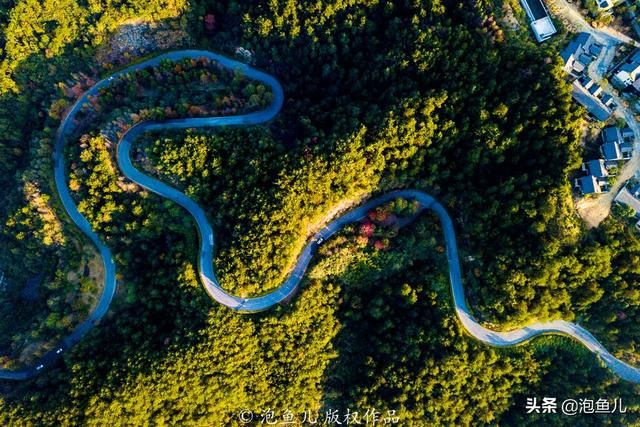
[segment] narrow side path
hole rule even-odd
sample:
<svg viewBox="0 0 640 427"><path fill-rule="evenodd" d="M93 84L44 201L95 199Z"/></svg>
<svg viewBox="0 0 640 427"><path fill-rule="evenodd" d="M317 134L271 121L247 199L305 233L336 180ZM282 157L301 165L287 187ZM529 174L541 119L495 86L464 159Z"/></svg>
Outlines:
<svg viewBox="0 0 640 427"><path fill-rule="evenodd" d="M203 284L211 297L219 303L240 312L255 312L267 309L287 299L297 289L318 246L346 225L365 217L368 211L399 197L415 199L422 205L422 210L432 210L438 217L442 225L446 247L452 296L457 315L467 332L476 339L495 347L507 347L522 343L541 334L552 333L573 337L595 354L616 374L625 380L640 383L640 370L615 358L585 328L566 321L540 322L509 332L499 332L485 328L473 317L465 299L455 231L453 223L445 208L429 194L413 189L392 191L375 198L332 221L319 231L303 249L291 274L279 288L262 296L244 298L233 295L224 290L217 279L213 266L215 236L202 208L180 191L144 174L132 165L130 151L133 141L144 132L208 127L256 125L271 120L281 109L284 97L282 87L275 78L246 65L207 51L185 50L168 53L124 69L95 85L76 102L62 122L57 135L54 156L56 185L65 209L73 221L99 249L105 268L105 282L99 304L86 320L63 341L60 347L46 354L36 366L17 371L0 370L0 378L18 380L33 377L47 367L68 348L80 340L93 325L106 314L115 292L115 264L110 250L99 238L79 211L72 198L67 184L63 152L66 136L71 133L74 116L86 102L115 77L139 69L155 65L164 59L178 60L184 58L206 57L217 61L226 67L238 69L248 77L270 86L274 95L273 104L258 112L237 116L177 119L160 122L144 122L133 127L122 137L117 148L118 164L126 177L141 186L179 204L194 217L200 237L198 268Z"/></svg>

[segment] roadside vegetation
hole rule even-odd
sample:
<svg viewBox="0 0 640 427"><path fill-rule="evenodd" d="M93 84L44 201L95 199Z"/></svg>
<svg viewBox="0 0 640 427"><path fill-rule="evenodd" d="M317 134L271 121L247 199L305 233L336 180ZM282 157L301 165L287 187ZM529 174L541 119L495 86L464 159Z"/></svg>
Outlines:
<svg viewBox="0 0 640 427"><path fill-rule="evenodd" d="M60 338L86 317L101 289L101 263L94 262L95 253L63 213L53 186L52 145L58 121L71 100L94 82L96 75L114 64L92 61L93 53L122 22L130 19L165 20L171 28L176 26L175 18L186 9L186 2L177 1L111 2L107 5L92 1L82 6L73 1L8 0L0 2L0 125L2 132L0 143L0 274L2 281L0 296L0 318L4 319L0 328L0 360L3 366L15 368L33 360L59 342Z"/></svg>
<svg viewBox="0 0 640 427"><path fill-rule="evenodd" d="M93 223L94 230L103 231L106 224L122 229L125 233L129 231L125 225L130 221L129 215L122 215L127 205L131 206L136 213L141 214L137 186L126 183L118 177L115 155L117 141L132 126L143 121L192 117L232 115L246 113L270 104L272 100L270 89L261 84L255 84L240 74L206 58L197 58L178 61L162 61L159 66L136 71L115 79L95 97L74 118L76 127L65 148L69 170L69 186L81 212Z"/></svg>
<svg viewBox="0 0 640 427"><path fill-rule="evenodd" d="M574 107L553 46L504 37L488 14L490 2L416 1L393 2L203 2L114 6L122 15L180 19L197 48L209 48L232 56L239 45L255 52L250 60L282 81L286 98L282 112L269 126L144 135L134 150L137 164L186 192L205 208L217 234L216 268L225 287L237 294L254 295L277 287L309 234L334 214L374 194L398 188L418 187L441 198L456 223L469 303L484 321L502 328L555 317L581 321L614 352L632 358L636 344L638 239L631 229L613 217L594 232L584 230L572 210L567 176L579 163L580 112ZM210 301L199 282L196 263L197 233L190 217L181 208L122 179L113 161L108 129L118 132L141 119L170 117L166 109L185 115L212 83L192 85L202 77L165 63L166 72L131 75L100 96L68 155L71 185L86 215L117 257L120 287L109 316L56 367L30 383L2 384L1 419L5 424L126 424L235 425L240 409L302 412L331 408L397 410L405 425L540 425L545 416L523 416L526 397L623 397L630 412L611 417L612 424L628 425L638 417L638 387L611 376L592 356L565 339L554 338L507 350L492 349L467 338L457 322L451 301L441 229L430 213L415 217L411 200L394 202L323 244L292 304L251 316L240 316ZM102 73L92 59L97 46L85 34L106 34L117 25L98 26L105 18L100 8L75 4L79 26L52 45L24 36L24 55L7 41L2 65L11 71L0 100L6 139L0 146L3 188L18 189L3 196L2 224L30 203L17 184L21 175L38 169L42 178L50 166L50 140L68 101L58 101L76 82L64 83L70 76L83 74L81 88ZM48 179L37 180L49 198L53 219L37 208L28 210L39 226L23 226L32 233L46 229L51 240L72 239ZM47 17L19 12L32 2L19 0L6 19L5 40L17 39L25 22L46 26ZM240 113L259 88L234 87L231 75ZM32 252L46 261L44 236ZM570 421L595 426L602 418L586 417ZM203 16L215 14L215 29L206 28ZM212 104L202 114L234 106ZM15 243L13 254L26 257L26 250ZM7 228L2 237L10 242L17 233ZM28 156L39 147L49 155Z"/></svg>

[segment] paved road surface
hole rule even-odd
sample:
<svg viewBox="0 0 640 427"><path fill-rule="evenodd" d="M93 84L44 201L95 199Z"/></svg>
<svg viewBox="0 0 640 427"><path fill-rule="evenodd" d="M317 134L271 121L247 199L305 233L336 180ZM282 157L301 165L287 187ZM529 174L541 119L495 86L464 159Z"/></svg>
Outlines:
<svg viewBox="0 0 640 427"><path fill-rule="evenodd" d="M168 53L122 70L113 77L156 64L163 59L178 59L186 57L206 57L216 60L225 66L239 69L252 79L263 82L272 88L274 99L271 105L262 111L239 116L183 119L160 122L145 122L131 128L120 141L117 150L118 163L124 175L139 185L175 202L184 208L195 218L200 237L199 274L208 293L218 302L232 309L242 312L254 312L267 309L287 299L297 288L320 242L329 238L347 224L363 218L370 209L399 197L419 200L423 210L432 210L441 221L446 245L451 287L456 313L469 334L481 341L492 346L505 347L521 343L543 333L556 333L570 336L578 340L599 357L614 373L627 380L640 383L640 371L614 358L588 331L577 325L563 321L532 324L521 329L508 332L497 332L484 327L473 317L465 299L455 231L452 221L444 207L431 196L419 190L399 190L382 195L332 221L317 233L303 249L289 278L277 289L265 295L252 298L243 298L232 295L224 290L217 279L213 268L214 234L202 208L181 192L144 174L132 166L129 154L132 142L143 132L201 127L236 126L253 125L267 122L278 114L284 98L281 86L273 77L237 62L209 52L188 50ZM57 188L65 208L74 222L97 246L103 259L105 270L105 282L98 306L82 324L67 337L57 349L46 354L36 366L18 371L0 371L0 378L19 380L32 377L51 365L65 350L75 343L106 313L115 292L115 264L110 251L92 230L87 220L79 212L66 185L63 152L65 136L71 132L74 117L88 97L97 94L99 89L108 85L111 78L99 82L76 102L61 124L55 146L55 175Z"/></svg>
<svg viewBox="0 0 640 427"><path fill-rule="evenodd" d="M567 19L571 24L575 26L578 31L585 31L591 33L599 42L604 43L610 42L630 44L640 48L640 44L634 39L607 26L596 29L591 26L580 12L575 7L566 0L550 0L549 5L551 12L558 15L563 18Z"/></svg>

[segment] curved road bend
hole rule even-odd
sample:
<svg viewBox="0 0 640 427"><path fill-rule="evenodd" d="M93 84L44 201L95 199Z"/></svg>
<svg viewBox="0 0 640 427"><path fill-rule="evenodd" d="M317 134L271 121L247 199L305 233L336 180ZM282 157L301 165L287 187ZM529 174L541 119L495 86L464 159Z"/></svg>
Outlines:
<svg viewBox="0 0 640 427"><path fill-rule="evenodd" d="M91 229L87 220L81 215L72 199L66 183L63 151L65 138L71 131L74 116L90 96L94 96L115 77L139 69L155 65L164 59L176 60L187 57L206 57L217 61L226 67L242 70L248 77L271 86L274 96L272 104L262 111L239 116L182 119L159 122L145 122L132 127L122 138L117 147L118 163L124 175L137 184L175 202L187 210L194 218L200 235L199 274L208 293L219 303L240 312L254 312L267 309L287 299L297 288L319 244L333 235L346 225L362 218L373 208L399 197L415 199L422 205L422 210L432 210L441 221L447 252L451 288L456 312L461 322L470 335L487 344L499 347L507 347L521 343L541 334L552 333L570 336L579 341L602 360L613 372L625 380L640 383L640 370L613 357L587 330L575 324L561 320L534 324L509 332L498 332L485 328L473 317L465 299L455 231L452 221L444 207L430 195L418 190L400 190L387 193L376 198L332 221L319 231L303 249L291 274L282 285L271 293L253 298L243 298L229 294L220 285L213 268L214 233L202 208L178 190L144 174L133 166L130 157L130 148L136 137L145 132L202 127L235 126L253 125L266 122L278 114L284 99L282 88L275 78L238 62L207 51L186 50L168 53L126 68L99 82L79 99L62 122L57 136L55 148L55 180L63 205L74 222L98 246L105 268L105 282L98 306L62 343L57 349L47 353L36 366L17 371L0 370L0 378L17 380L31 378L47 367L69 347L78 341L106 313L115 292L115 265L111 252Z"/></svg>

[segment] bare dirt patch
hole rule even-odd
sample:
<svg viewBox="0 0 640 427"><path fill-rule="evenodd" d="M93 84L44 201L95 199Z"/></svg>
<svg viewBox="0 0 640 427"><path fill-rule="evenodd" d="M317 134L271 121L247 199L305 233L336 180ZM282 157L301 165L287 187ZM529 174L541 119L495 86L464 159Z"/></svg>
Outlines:
<svg viewBox="0 0 640 427"><path fill-rule="evenodd" d="M315 234L334 218L338 217L341 213L345 212L355 206L357 206L370 197L370 193L365 193L350 199L342 200L334 206L318 219L307 225L305 240L310 236Z"/></svg>
<svg viewBox="0 0 640 427"><path fill-rule="evenodd" d="M22 364L29 365L34 363L37 359L39 357L46 352L51 349L51 344L46 341L38 341L36 342L30 343L24 347L20 354L19 358L19 362Z"/></svg>
<svg viewBox="0 0 640 427"><path fill-rule="evenodd" d="M503 23L507 25L511 30L518 31L520 28L520 24L515 16L513 9L510 4L505 3L502 8L504 16L503 19Z"/></svg>
<svg viewBox="0 0 640 427"><path fill-rule="evenodd" d="M605 194L600 196L584 197L577 200L576 205L576 209L579 215L587 225L591 228L597 227L609 214L610 210L611 197Z"/></svg>
<svg viewBox="0 0 640 427"><path fill-rule="evenodd" d="M188 34L180 25L178 21L148 22L140 20L132 20L124 23L116 30L107 43L100 47L96 54L97 61L106 69L127 64L136 58L143 56L155 51L181 48L190 44L191 40Z"/></svg>

